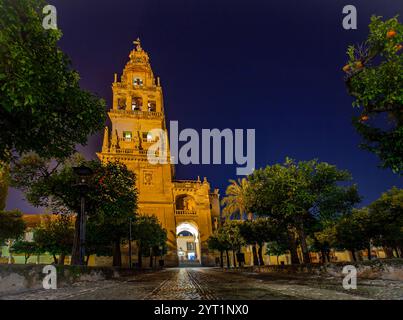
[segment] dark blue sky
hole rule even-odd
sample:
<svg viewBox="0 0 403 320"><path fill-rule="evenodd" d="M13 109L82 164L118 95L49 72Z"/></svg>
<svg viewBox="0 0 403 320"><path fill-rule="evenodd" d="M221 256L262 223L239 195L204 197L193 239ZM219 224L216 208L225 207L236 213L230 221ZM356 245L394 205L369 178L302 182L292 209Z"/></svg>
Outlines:
<svg viewBox="0 0 403 320"><path fill-rule="evenodd" d="M376 199L384 191L395 185L403 187L402 179L389 171L378 168L378 160L374 155L358 148L360 138L350 123L354 111L344 86L342 68L346 60L347 45L365 40L370 16L374 14L389 18L403 13L403 0L369 0L353 1L329 0L279 1L257 0L117 0L113 1L95 0L51 0L58 10L58 23L64 34L60 46L72 59L74 68L80 72L83 87L96 93L110 103L113 74L122 72L135 38L141 37L143 47L149 54L155 75L160 76L163 87L167 120L178 120L180 128L194 128L200 132L201 128L256 128L256 168L283 161L286 155L303 161L316 158L336 165L351 172L364 198L364 205ZM207 176L212 185L220 188L223 196L228 179L235 178L235 167L226 165L196 166L178 165L176 178L183 179ZM342 8L348 4L356 5L358 12L358 30L345 31L342 27ZM28 206L21 194L12 189L8 203L8 209L18 208L28 213L42 211ZM94 136L84 150L87 157L95 157L95 152L101 149L101 136Z"/></svg>

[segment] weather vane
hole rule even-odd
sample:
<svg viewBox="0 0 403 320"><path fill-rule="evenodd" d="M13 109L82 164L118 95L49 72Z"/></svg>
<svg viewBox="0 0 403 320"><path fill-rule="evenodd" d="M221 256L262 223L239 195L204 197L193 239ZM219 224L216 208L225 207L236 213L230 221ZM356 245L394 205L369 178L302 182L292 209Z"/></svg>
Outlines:
<svg viewBox="0 0 403 320"><path fill-rule="evenodd" d="M142 50L141 46L141 42L139 36L133 43L135 44L136 48L137 51L141 51Z"/></svg>

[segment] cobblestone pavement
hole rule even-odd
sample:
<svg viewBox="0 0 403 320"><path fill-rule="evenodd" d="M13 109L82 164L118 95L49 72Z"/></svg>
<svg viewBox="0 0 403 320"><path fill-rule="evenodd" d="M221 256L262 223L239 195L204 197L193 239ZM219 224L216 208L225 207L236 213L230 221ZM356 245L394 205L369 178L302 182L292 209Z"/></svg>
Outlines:
<svg viewBox="0 0 403 320"><path fill-rule="evenodd" d="M379 280L358 281L358 290L347 291L342 288L341 279L309 276L305 275L290 275L226 272L213 268L173 268L158 272L142 274L122 279L87 282L81 282L69 287L65 287L54 290L34 290L7 296L0 296L0 299L53 300L63 300L67 299L80 300L110 300L114 299L157 300L209 300L232 299L261 299L265 300L284 299L403 299L403 282Z"/></svg>

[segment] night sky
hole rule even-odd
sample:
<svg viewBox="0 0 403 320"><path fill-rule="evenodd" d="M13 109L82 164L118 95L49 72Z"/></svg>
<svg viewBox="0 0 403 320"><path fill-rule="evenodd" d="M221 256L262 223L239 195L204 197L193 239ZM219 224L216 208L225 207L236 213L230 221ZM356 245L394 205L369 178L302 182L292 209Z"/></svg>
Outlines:
<svg viewBox="0 0 403 320"><path fill-rule="evenodd" d="M167 120L179 120L179 129L194 128L200 133L202 128L256 128L256 168L282 161L288 156L301 160L316 158L336 165L351 172L363 198L362 206L368 204L394 185L403 187L403 180L389 170L379 169L376 156L359 148L360 138L352 126L351 119L355 111L351 105L352 99L346 94L341 67L346 63L346 49L349 44L360 42L366 38L370 16L374 14L389 18L403 13L403 1L399 0L326 0L283 1L253 0L244 1L228 0L59 0L50 2L58 9L58 26L64 31L60 46L71 58L75 69L80 73L82 86L104 98L110 107L112 94L111 87L114 72L121 74L135 39L140 36L144 49L149 53L154 74L161 77ZM223 196L228 179L236 177L235 165L177 165L177 179L192 179L207 176L213 187L219 187ZM344 30L342 26L342 8L349 4L356 5L358 12L358 30ZM19 192L11 189L7 209L17 208L26 213L42 212L43 209L30 207ZM94 158L102 143L101 134L90 138L87 146L79 149L89 158Z"/></svg>

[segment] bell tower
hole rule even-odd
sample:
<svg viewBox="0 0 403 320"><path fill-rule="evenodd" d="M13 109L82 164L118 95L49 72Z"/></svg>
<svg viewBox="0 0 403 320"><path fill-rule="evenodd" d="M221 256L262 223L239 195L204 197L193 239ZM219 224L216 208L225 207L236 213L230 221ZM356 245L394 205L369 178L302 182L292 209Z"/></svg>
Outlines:
<svg viewBox="0 0 403 320"><path fill-rule="evenodd" d="M207 240L216 227L220 217L219 198L218 190L211 191L207 178L194 180L174 180L174 165L170 163L170 156L168 151L167 163L149 163L146 151L157 141L150 131L154 129L161 129L167 133L164 110L163 95L159 79L155 77L151 67L148 54L143 50L139 38L134 43L135 47L131 52L127 63L120 78L115 74L112 86L113 96L112 108L107 112L111 122L111 128L105 127L102 149L97 155L102 162L113 161L119 161L125 163L128 168L136 174L136 186L139 192L138 201L138 210L140 214L155 215L167 232L168 239L167 243L168 251L165 260L167 266L175 266L188 263L195 265L214 265L214 258L208 251Z"/></svg>
<svg viewBox="0 0 403 320"><path fill-rule="evenodd" d="M119 80L116 73L112 84L113 98L113 104L108 113L111 123L111 128L105 127L102 149L97 155L101 161L119 161L125 163L129 169L136 174L136 185L139 193L138 204L140 214L156 215L168 233L168 245L173 253L173 259L177 261L176 253L176 241L174 211L174 202L172 190L172 184L174 168L170 163L164 164L150 164L147 157L147 150L157 139L150 134L151 129L162 129L166 132L162 90L159 79L155 77L151 67L148 54L142 49L140 39L134 41L135 47L131 52L127 63Z"/></svg>

